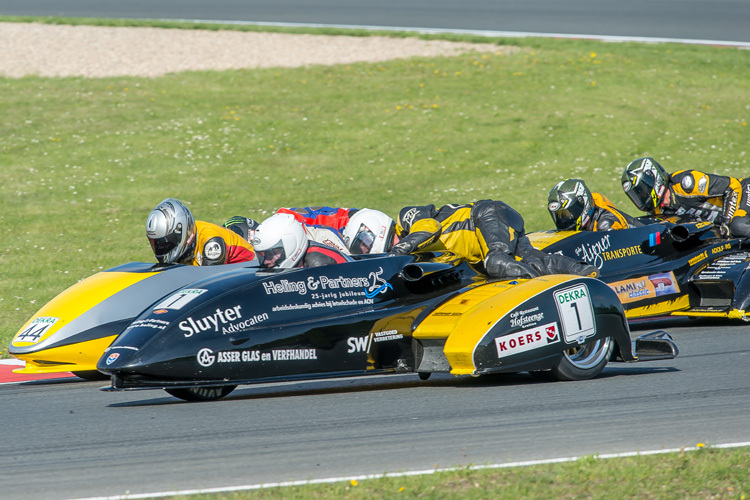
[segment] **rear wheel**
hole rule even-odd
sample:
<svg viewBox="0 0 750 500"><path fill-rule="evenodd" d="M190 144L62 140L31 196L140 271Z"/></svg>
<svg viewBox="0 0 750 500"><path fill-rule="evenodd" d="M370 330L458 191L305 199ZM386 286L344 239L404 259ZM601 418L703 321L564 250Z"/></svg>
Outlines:
<svg viewBox="0 0 750 500"><path fill-rule="evenodd" d="M232 392L236 387L236 385L227 385L229 386L209 387L179 388L180 389L164 389L167 393L177 398L187 401L212 401L220 399Z"/></svg>
<svg viewBox="0 0 750 500"><path fill-rule="evenodd" d="M566 381L587 380L595 377L599 375L606 365L611 355L614 343L611 337L595 340L571 348L563 352L563 355L557 365L551 369L551 373L556 379Z"/></svg>

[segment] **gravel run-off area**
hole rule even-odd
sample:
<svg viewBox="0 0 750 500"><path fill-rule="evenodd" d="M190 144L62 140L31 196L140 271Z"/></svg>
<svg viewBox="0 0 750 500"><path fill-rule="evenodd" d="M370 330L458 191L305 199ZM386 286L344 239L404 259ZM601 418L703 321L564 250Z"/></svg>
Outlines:
<svg viewBox="0 0 750 500"><path fill-rule="evenodd" d="M514 47L433 40L376 36L365 37L291 34L264 32L221 31L132 27L73 26L31 23L0 23L0 76L16 78L32 75L47 77L66 77L73 76L92 77L133 76L154 77L169 73L191 70L215 70L270 67L291 67L385 61L397 58L447 56L470 52L510 53L519 49Z"/></svg>

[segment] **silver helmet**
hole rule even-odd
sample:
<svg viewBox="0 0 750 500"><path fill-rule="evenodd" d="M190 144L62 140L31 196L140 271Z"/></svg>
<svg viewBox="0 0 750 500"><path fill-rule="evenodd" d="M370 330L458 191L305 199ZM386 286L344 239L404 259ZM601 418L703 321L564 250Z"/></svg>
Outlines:
<svg viewBox="0 0 750 500"><path fill-rule="evenodd" d="M196 226L194 218L190 210L178 200L173 198L167 198L160 203L149 215L146 223L147 235L157 261L165 264L178 262L188 257L193 252L196 242Z"/></svg>

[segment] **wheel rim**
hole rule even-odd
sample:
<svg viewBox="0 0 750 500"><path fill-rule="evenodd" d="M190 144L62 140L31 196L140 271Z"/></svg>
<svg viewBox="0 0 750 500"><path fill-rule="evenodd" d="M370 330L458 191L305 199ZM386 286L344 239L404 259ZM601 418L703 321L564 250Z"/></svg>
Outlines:
<svg viewBox="0 0 750 500"><path fill-rule="evenodd" d="M609 337L586 343L564 351L564 355L572 365L583 370L591 368L597 365L601 362L609 355L612 342L612 338Z"/></svg>

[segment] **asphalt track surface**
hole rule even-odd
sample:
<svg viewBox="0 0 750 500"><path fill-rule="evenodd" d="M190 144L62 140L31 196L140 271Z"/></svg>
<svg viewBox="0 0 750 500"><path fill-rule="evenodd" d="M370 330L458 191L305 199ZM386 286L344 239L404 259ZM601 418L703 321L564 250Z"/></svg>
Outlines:
<svg viewBox="0 0 750 500"><path fill-rule="evenodd" d="M750 2L745 0L487 0L350 0L33 0L0 0L0 15L16 15L127 18L222 20L251 22L431 28L438 29L622 36L750 42Z"/></svg>
<svg viewBox="0 0 750 500"><path fill-rule="evenodd" d="M680 347L681 355L673 360L631 364L611 363L597 380L578 382L542 382L523 374L488 379L454 378L445 374L422 382L413 374L297 383L242 386L223 400L207 403L183 403L161 391L101 392L102 383L68 380L0 385L0 419L3 423L3 452L0 456L0 491L5 499L61 499L197 489L416 470L600 454L643 451L750 441L750 331L745 323L716 324L685 322L666 327Z"/></svg>

